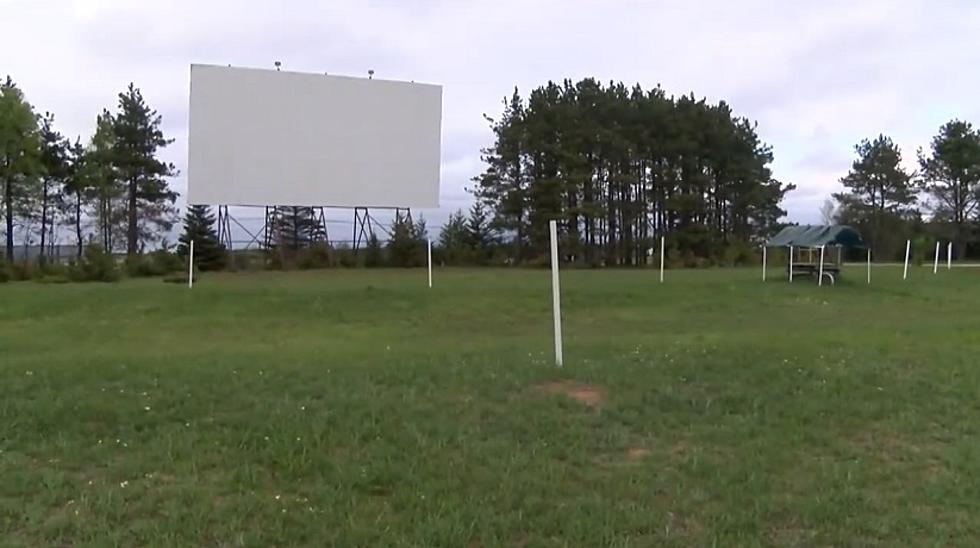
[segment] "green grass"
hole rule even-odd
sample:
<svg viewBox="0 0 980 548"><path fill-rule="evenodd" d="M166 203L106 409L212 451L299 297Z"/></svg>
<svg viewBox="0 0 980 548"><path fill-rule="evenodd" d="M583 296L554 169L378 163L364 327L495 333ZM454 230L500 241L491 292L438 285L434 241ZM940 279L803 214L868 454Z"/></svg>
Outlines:
<svg viewBox="0 0 980 548"><path fill-rule="evenodd" d="M759 279L757 269L670 272L662 286L651 271L571 271L562 273L566 368L552 365L550 276L546 270L436 270L436 288L427 290L422 271L334 271L207 276L192 290L154 280L82 285L6 284L0 292L0 545L179 546L401 546L980 545L976 508L980 488L980 268L932 274L920 267L903 283L900 268L878 268L870 288L857 267L837 287ZM598 406L584 405L561 391L589 387L602 398Z"/></svg>

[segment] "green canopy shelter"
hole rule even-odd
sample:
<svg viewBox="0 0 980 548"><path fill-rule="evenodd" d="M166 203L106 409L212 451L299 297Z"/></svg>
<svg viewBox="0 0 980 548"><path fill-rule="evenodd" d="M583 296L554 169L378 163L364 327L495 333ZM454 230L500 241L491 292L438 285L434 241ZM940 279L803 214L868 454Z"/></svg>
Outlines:
<svg viewBox="0 0 980 548"><path fill-rule="evenodd" d="M805 225L786 227L766 243L764 247L787 247L789 251L788 278L791 283L796 275L814 276L821 285L826 277L833 284L840 275L843 254L842 250L846 248L867 248L866 244L858 231L846 225ZM827 247L837 253L826 254Z"/></svg>

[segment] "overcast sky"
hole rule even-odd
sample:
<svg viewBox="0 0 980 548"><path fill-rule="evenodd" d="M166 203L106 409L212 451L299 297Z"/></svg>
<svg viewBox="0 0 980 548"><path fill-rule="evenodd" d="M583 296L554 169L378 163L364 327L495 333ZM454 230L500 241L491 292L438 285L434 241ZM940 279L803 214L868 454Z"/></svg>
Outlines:
<svg viewBox="0 0 980 548"><path fill-rule="evenodd" d="M0 75L9 72L38 111L52 111L62 133L89 137L98 111L115 107L116 94L133 81L163 117L165 134L177 140L164 154L183 171L186 165L187 113L190 63L202 63L271 68L278 59L290 70L361 76L373 68L379 78L429 82L444 85L442 211L426 213L437 224L449 209L469 206L468 181L482 170L478 150L492 141L483 113L498 115L501 98L517 86L524 92L551 79L594 77L653 87L660 83L669 94L695 93L712 101L727 100L737 113L757 121L761 137L775 149L774 176L799 187L785 202L791 221L818 222L820 205L851 166L853 144L882 132L899 142L911 167L918 147L926 145L942 123L956 116L980 125L980 3L975 0L750 1L458 0L297 0L274 2L239 0L0 0ZM180 175L172 185L183 192L187 181Z"/></svg>

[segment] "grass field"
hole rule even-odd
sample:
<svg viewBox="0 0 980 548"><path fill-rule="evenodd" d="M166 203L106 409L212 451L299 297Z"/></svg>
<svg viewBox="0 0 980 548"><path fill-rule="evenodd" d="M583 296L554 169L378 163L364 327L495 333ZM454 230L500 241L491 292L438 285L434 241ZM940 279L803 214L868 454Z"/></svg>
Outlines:
<svg viewBox="0 0 980 548"><path fill-rule="evenodd" d="M110 285L0 284L0 545L183 546L399 546L980 545L980 478L980 268L932 273L918 267L904 284L900 268L878 268L870 288L858 267L837 287L759 279L757 269L670 272L662 286L651 271L570 271L562 274L566 368L552 366L550 278L545 270L436 270L436 288L425 289L423 271L335 271L212 275L191 290L149 279Z"/></svg>

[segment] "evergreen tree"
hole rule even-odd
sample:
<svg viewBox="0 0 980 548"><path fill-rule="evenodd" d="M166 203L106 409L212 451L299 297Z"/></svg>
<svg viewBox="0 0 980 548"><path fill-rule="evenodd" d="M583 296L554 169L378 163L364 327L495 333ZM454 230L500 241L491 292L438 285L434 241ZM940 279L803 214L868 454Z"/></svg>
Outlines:
<svg viewBox="0 0 980 548"><path fill-rule="evenodd" d="M321 219L314 214L314 209L310 207L294 206L281 206L276 208L275 216L273 220L274 240L276 247L283 253L290 254L308 247L315 242L326 240L326 231Z"/></svg>
<svg viewBox="0 0 980 548"><path fill-rule="evenodd" d="M188 207L184 221L184 232L178 239L177 254L181 257L188 257L190 241L194 241L195 266L202 271L220 270L226 266L227 258L226 250L219 240L215 227L215 218L207 205L193 205Z"/></svg>
<svg viewBox="0 0 980 548"><path fill-rule="evenodd" d="M719 255L729 243L743 243L772 233L785 213L779 206L784 195L794 187L772 178L772 151L756 134L754 122L735 116L725 102L713 105L693 96L669 97L659 88L648 91L615 83L605 86L590 78L578 82L548 83L531 91L526 100L516 91L504 101L504 115L498 120L488 119L495 137L494 145L482 151L487 170L476 179L473 191L481 204L489 208L491 227L515 242L515 260L548 255L548 220L557 219L569 255L588 261L612 264L638 264L657 235L669 232L685 254Z"/></svg>
<svg viewBox="0 0 980 548"><path fill-rule="evenodd" d="M411 218L397 215L392 225L391 237L388 243L388 253L391 265L398 267L414 267L426 265L426 232L424 219L420 219L417 223L413 223Z"/></svg>
<svg viewBox="0 0 980 548"><path fill-rule="evenodd" d="M965 243L969 236L969 229L976 216L980 213L980 130L974 130L970 123L954 119L941 127L938 135L933 138L928 154L919 150L920 176L919 187L931 197L934 217L951 222L954 232L953 239L958 251L957 255L963 256Z"/></svg>
<svg viewBox="0 0 980 548"><path fill-rule="evenodd" d="M864 140L854 147L858 157L853 163L851 170L841 181L847 192L833 195L840 205L842 218L861 229L872 245L882 256L889 256L896 250L899 240L903 240L905 219L912 210L917 199L911 183L912 177L901 165L902 158L900 149L891 139L880 134L874 141Z"/></svg>
<svg viewBox="0 0 980 548"><path fill-rule="evenodd" d="M382 247L376 235L371 233L366 245L365 252L365 261L364 266L368 268L376 268L384 266L384 257Z"/></svg>
<svg viewBox="0 0 980 548"><path fill-rule="evenodd" d="M89 216L95 219L102 248L110 255L116 248L116 243L121 236L125 240L127 219L126 208L126 186L120 178L118 169L114 165L116 142L113 115L105 109L97 118L95 131L79 162L76 182L86 193L86 201L90 207Z"/></svg>
<svg viewBox="0 0 980 548"><path fill-rule="evenodd" d="M65 178L61 201L59 203L61 210L61 217L66 225L70 226L75 236L76 248L76 257L82 257L84 244L84 237L82 229L83 214L82 210L86 194L88 190L84 169L85 157L85 149L81 144L80 138L68 149L68 168Z"/></svg>
<svg viewBox="0 0 980 548"><path fill-rule="evenodd" d="M119 111L113 119L114 144L112 162L126 188L126 230L127 254L131 256L137 253L141 242L147 238L154 239L160 231L169 231L172 227L176 213L173 204L177 195L168 188L166 178L176 175L174 166L156 158L159 151L174 141L164 137L161 128L161 116L146 104L139 89L131 83L126 91L119 94ZM141 222L154 228L141 234L140 226Z"/></svg>
<svg viewBox="0 0 980 548"><path fill-rule="evenodd" d="M44 261L47 250L46 246L51 238L55 224L54 213L57 209L62 197L62 187L66 184L70 169L70 143L53 128L54 116L47 112L42 119L40 134L41 141L40 156L43 173L41 178L40 207L40 262Z"/></svg>
<svg viewBox="0 0 980 548"><path fill-rule="evenodd" d="M467 246L471 251L471 258L479 264L485 263L490 257L495 240L493 232L486 212L482 204L478 202L471 207L466 223L466 238Z"/></svg>
<svg viewBox="0 0 980 548"><path fill-rule="evenodd" d="M466 220L461 211L457 211L451 214L441 230L439 238L439 247L444 259L447 263L457 265L464 264L471 260L470 237Z"/></svg>
<svg viewBox="0 0 980 548"><path fill-rule="evenodd" d="M33 191L37 175L41 169L39 158L40 138L37 125L37 120L32 107L25 99L21 91L8 75L6 80L0 87L0 185L6 236L5 256L8 261L13 259L14 241L14 222L16 214Z"/></svg>

